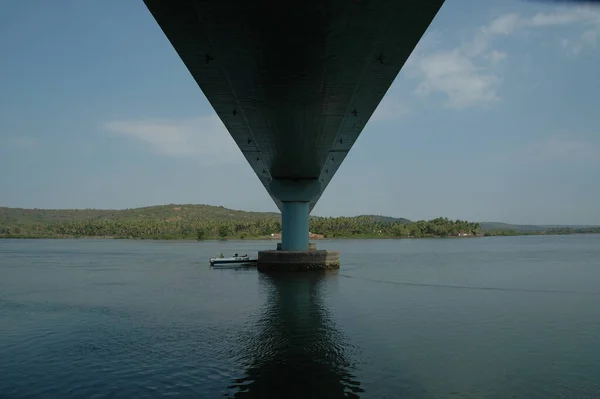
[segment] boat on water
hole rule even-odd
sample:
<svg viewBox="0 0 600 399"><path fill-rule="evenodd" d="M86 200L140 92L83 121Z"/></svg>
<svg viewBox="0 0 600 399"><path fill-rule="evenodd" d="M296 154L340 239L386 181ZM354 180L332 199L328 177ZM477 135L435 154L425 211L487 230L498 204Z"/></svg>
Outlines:
<svg viewBox="0 0 600 399"><path fill-rule="evenodd" d="M251 259L247 254L243 255L238 255L237 253L232 257L224 257L221 253L220 257L213 258L209 258L210 266L216 267L217 266L231 266L235 267L239 265L254 263L258 260L254 259Z"/></svg>

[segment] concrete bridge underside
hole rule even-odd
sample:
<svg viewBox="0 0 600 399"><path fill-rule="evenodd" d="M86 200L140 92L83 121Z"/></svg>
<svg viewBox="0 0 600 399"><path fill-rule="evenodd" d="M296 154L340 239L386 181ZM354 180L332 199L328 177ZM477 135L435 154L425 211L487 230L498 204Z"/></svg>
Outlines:
<svg viewBox="0 0 600 399"><path fill-rule="evenodd" d="M442 5L444 0L308 0L293 2L265 0L143 0L265 187L282 212L282 250L308 251L308 216L414 48Z"/></svg>

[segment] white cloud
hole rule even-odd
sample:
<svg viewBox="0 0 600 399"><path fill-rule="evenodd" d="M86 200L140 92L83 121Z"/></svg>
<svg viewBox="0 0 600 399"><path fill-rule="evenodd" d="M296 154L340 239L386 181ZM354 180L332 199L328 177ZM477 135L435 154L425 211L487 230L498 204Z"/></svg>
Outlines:
<svg viewBox="0 0 600 399"><path fill-rule="evenodd" d="M471 59L457 50L444 52L439 52L423 58L419 61L418 66L423 77L422 82L416 87L416 93L420 95L428 95L437 91L443 92L448 98L447 105L451 107L462 108L476 103L485 104L497 99L496 89L497 77L484 71L473 63Z"/></svg>
<svg viewBox="0 0 600 399"><path fill-rule="evenodd" d="M563 32L559 40L562 48L569 54L574 55L578 55L585 47L596 48L597 37L600 33L600 12L596 9L586 8L578 7L580 8L564 9L546 13L539 13L527 20L524 20L523 25L527 27L537 28L542 27L556 27L577 25L584 29L583 33L573 32Z"/></svg>
<svg viewBox="0 0 600 399"><path fill-rule="evenodd" d="M578 40L569 39L565 38L561 38L560 40L560 44L562 48L567 54L571 55L576 56L582 51L584 47L584 43L582 41Z"/></svg>
<svg viewBox="0 0 600 399"><path fill-rule="evenodd" d="M507 58L507 54L506 52L495 50L493 50L484 57L493 65L495 65Z"/></svg>
<svg viewBox="0 0 600 399"><path fill-rule="evenodd" d="M398 98L385 96L381 102L376 109L371 118L371 121L375 121L392 120L400 118L409 114L411 111L409 106Z"/></svg>
<svg viewBox="0 0 600 399"><path fill-rule="evenodd" d="M521 20L518 14L512 13L510 14L506 14L496 18L489 23L488 25L481 28L481 32L486 35L490 36L497 35L507 35L512 34L519 25Z"/></svg>
<svg viewBox="0 0 600 399"><path fill-rule="evenodd" d="M215 115L179 120L141 120L113 121L106 124L106 129L117 134L134 139L160 154L177 157L195 157L209 164L218 164L238 162L244 159L238 147L225 127L216 114Z"/></svg>
<svg viewBox="0 0 600 399"><path fill-rule="evenodd" d="M473 106L485 106L499 99L498 90L501 81L497 67L508 55L506 51L491 47L497 38L509 36L521 31L550 27L565 26L576 27L571 32L571 37L563 37L559 44L573 54L578 54L587 46L595 46L600 35L600 11L596 8L580 7L557 8L550 12L544 12L529 16L522 16L516 13L503 14L475 30L469 39L453 49L429 49L424 51L420 42L413 58L407 66L413 70L413 76L417 76L421 81L415 90L418 95L424 96L436 93L441 94L446 98L445 106L456 108L463 108Z"/></svg>
<svg viewBox="0 0 600 399"><path fill-rule="evenodd" d="M551 12L542 12L537 14L530 18L526 18L522 19L522 24L525 26L537 27L552 26L561 26L579 23L585 23L600 24L600 14L596 7L570 7L556 9Z"/></svg>

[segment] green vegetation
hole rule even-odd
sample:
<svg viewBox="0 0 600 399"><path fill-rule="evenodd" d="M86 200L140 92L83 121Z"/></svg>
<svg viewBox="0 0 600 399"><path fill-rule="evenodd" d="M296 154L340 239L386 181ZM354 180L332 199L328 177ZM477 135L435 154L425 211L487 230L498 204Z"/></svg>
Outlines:
<svg viewBox="0 0 600 399"><path fill-rule="evenodd" d="M563 235L570 234L600 234L600 227L596 226L595 227L561 227L551 228L546 231L547 234Z"/></svg>
<svg viewBox="0 0 600 399"><path fill-rule="evenodd" d="M507 236L530 235L557 235L580 234L600 234L600 226L587 226L583 227L571 226L561 226L555 227L545 226L511 225L500 223L481 223L485 236Z"/></svg>
<svg viewBox="0 0 600 399"><path fill-rule="evenodd" d="M39 223L43 224L66 221L71 222L78 221L101 220L137 221L148 220L165 220L169 221L186 219L194 219L236 221L261 220L266 218L279 219L279 213L250 212L228 209L221 206L199 205L178 205L170 204L165 205L119 210L99 210L93 209L67 210L28 209L0 207L0 222L6 225Z"/></svg>
<svg viewBox="0 0 600 399"><path fill-rule="evenodd" d="M248 212L206 205L164 205L158 206L121 210L50 210L7 208L0 207L0 238L45 238L100 237L155 239L197 239L266 238L281 231L280 217L279 213ZM353 217L311 217L310 231L328 238L381 238L475 236L508 236L512 235L600 233L600 227L579 226L567 227L522 226L499 223L477 223L443 218L413 222L407 219L386 217L377 215L364 215Z"/></svg>
<svg viewBox="0 0 600 399"><path fill-rule="evenodd" d="M416 238L429 237L468 236L475 236L484 234L479 224L460 220L453 221L446 218L438 218L428 221L411 222L406 219L387 219L371 215L367 216L326 218L311 218L311 233L321 234L329 238L362 237L382 237L391 238L412 237Z"/></svg>
<svg viewBox="0 0 600 399"><path fill-rule="evenodd" d="M546 227L542 226L528 225L519 225L503 223L493 222L480 222L482 229L487 232L506 232L507 234L500 234L503 235L519 235L523 233L537 233L545 231ZM510 232L515 234L508 234Z"/></svg>
<svg viewBox="0 0 600 399"><path fill-rule="evenodd" d="M205 205L167 205L118 211L112 210L40 210L34 209L0 208L0 237L45 238L78 237L98 237L164 239L190 239L265 238L281 231L280 217L279 213L263 213L239 211ZM366 216L326 218L320 217L311 217L310 229L312 233L321 234L326 237L344 238L359 237L367 238L374 237L384 238L391 237L434 237L483 235L479 224L459 220L453 221L441 217L430 221L412 222L406 219L385 217L376 215Z"/></svg>
<svg viewBox="0 0 600 399"><path fill-rule="evenodd" d="M495 230L485 231L484 234L486 236L515 236L522 235L539 234L543 234L540 232L538 233L520 232L516 230L512 229L504 229L500 230Z"/></svg>

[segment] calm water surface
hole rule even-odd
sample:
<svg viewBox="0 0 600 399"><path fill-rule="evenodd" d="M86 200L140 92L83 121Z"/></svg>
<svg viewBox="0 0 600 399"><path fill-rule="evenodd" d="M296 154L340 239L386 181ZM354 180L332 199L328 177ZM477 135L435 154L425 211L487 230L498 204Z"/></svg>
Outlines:
<svg viewBox="0 0 600 399"><path fill-rule="evenodd" d="M600 235L430 240L377 240L318 241L318 247L341 250L343 266L338 273L267 276L252 270L211 270L206 259L220 253L250 253L274 247L274 242L239 241L198 243L106 240L0 240L0 398L123 398L172 396L208 398L237 397L304 398L308 397L423 398L600 398Z"/></svg>

